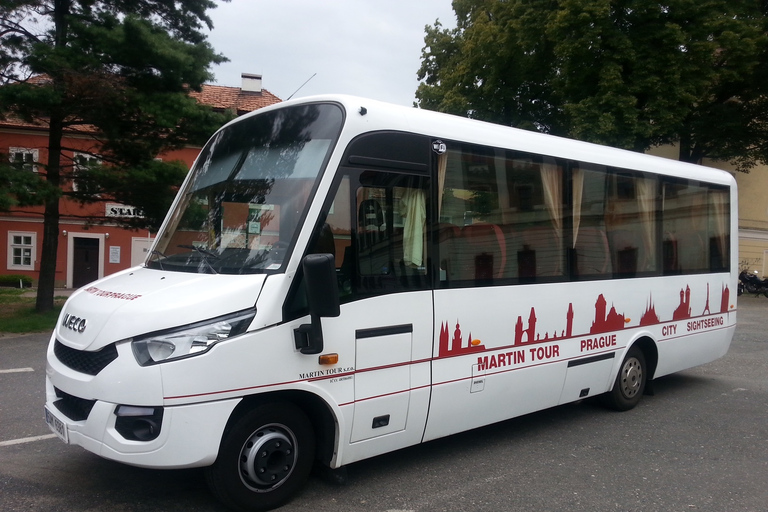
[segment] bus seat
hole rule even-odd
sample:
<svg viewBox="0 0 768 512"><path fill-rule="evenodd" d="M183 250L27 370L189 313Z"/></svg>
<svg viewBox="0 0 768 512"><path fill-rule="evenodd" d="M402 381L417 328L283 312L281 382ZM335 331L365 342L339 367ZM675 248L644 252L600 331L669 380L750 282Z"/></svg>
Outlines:
<svg viewBox="0 0 768 512"><path fill-rule="evenodd" d="M644 257L641 250L641 245L640 235L632 230L620 229L609 232L609 243L614 270L620 275L629 276L635 275L639 269L644 268L643 261Z"/></svg>
<svg viewBox="0 0 768 512"><path fill-rule="evenodd" d="M460 228L456 225L445 223L440 223L437 228L438 244L449 242L454 239L460 235Z"/></svg>
<svg viewBox="0 0 768 512"><path fill-rule="evenodd" d="M662 246L662 254L663 270L664 274L674 274L680 271L677 253L677 239L671 232L665 231Z"/></svg>
<svg viewBox="0 0 768 512"><path fill-rule="evenodd" d="M503 233L496 224L479 223L465 226L461 228L461 232L454 251L456 255L454 261L459 279L491 279L503 277L506 264L506 245Z"/></svg>
<svg viewBox="0 0 768 512"><path fill-rule="evenodd" d="M553 228L540 226L526 229L522 235L522 241L523 249L518 254L519 273L521 278L528 278L540 276L553 276L562 275L562 253L559 241ZM534 269L536 274L531 275Z"/></svg>

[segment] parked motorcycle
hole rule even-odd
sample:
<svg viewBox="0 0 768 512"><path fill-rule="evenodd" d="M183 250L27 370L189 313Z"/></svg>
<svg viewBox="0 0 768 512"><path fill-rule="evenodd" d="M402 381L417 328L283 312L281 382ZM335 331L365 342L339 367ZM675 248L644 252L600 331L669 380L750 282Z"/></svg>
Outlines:
<svg viewBox="0 0 768 512"><path fill-rule="evenodd" d="M739 275L739 286L737 292L739 296L744 292L751 293L757 295L762 294L768 297L768 279L760 279L757 275L757 271L750 272L744 269Z"/></svg>

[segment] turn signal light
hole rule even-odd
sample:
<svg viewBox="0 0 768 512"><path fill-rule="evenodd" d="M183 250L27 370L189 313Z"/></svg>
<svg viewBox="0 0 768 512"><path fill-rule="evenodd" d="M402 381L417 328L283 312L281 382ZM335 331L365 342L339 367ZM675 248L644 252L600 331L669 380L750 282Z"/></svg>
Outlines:
<svg viewBox="0 0 768 512"><path fill-rule="evenodd" d="M337 353L332 353L328 354L324 354L319 356L318 360L319 364L324 365L333 365L338 363L339 357Z"/></svg>

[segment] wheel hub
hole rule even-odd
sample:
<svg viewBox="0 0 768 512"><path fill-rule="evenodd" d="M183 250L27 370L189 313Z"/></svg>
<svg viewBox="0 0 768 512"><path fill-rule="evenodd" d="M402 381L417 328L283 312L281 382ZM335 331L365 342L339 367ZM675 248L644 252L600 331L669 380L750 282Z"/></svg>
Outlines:
<svg viewBox="0 0 768 512"><path fill-rule="evenodd" d="M639 361L635 358L630 358L625 363L622 373L621 389L626 398L632 398L639 392L642 381L642 368Z"/></svg>
<svg viewBox="0 0 768 512"><path fill-rule="evenodd" d="M240 455L240 473L244 483L248 486L257 490L271 489L281 484L291 473L294 467L297 454L292 434L286 429L273 425L264 427L256 431L245 443Z"/></svg>

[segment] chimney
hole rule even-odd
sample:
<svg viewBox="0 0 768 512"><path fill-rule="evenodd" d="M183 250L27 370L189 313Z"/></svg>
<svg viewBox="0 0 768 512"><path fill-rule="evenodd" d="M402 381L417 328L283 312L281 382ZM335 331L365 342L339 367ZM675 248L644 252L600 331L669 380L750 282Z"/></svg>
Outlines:
<svg viewBox="0 0 768 512"><path fill-rule="evenodd" d="M241 73L241 77L242 83L241 90L245 92L249 92L262 93L262 76L255 74Z"/></svg>

